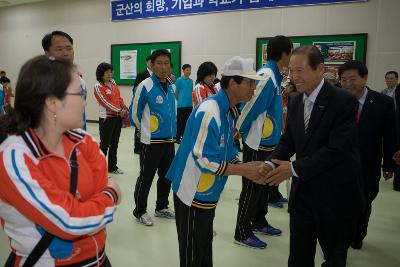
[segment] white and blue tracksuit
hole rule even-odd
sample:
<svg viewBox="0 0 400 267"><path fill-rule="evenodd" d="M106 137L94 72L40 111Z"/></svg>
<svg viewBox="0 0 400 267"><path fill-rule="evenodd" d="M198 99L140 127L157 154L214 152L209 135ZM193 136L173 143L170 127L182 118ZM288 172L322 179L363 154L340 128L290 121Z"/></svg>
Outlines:
<svg viewBox="0 0 400 267"><path fill-rule="evenodd" d="M277 144L280 138L282 128L283 112L282 96L280 86L282 81L282 77L275 61L269 60L267 64L262 67L257 73L258 75L268 77L268 79L263 81L257 81L256 88L254 95L250 101L242 105L241 114L237 122L237 127L243 134L243 140L248 146L254 150L261 150L268 151Z"/></svg>
<svg viewBox="0 0 400 267"><path fill-rule="evenodd" d="M133 213L138 219L147 212L147 201L150 190L156 171L159 177L157 183L157 192L156 211L167 209L169 203L168 198L171 186L171 182L164 177L175 155L174 143L176 139L176 112L175 97L173 88L169 82L161 84L154 72L150 77L144 80L134 89L132 101L129 110L129 118L131 122L140 132L140 140L142 144L140 158L140 174L137 180L134 193L135 207Z"/></svg>
<svg viewBox="0 0 400 267"><path fill-rule="evenodd" d="M175 142L176 134L176 108L174 91L172 86L167 82L167 94L163 89L154 72L150 77L141 82L135 89L131 104L129 110L129 118L131 122L136 128L140 129L140 139L143 144L158 143L170 143Z"/></svg>
<svg viewBox="0 0 400 267"><path fill-rule="evenodd" d="M226 170L228 163L237 163L237 149L233 142L234 128L234 120L238 113L236 107L231 109L228 98L224 90L220 90L217 94L210 97L195 108L189 118L187 123L182 142L167 174L166 177L172 181L172 188L181 201L188 206L194 206L200 208L210 209L215 207L228 177L223 175Z"/></svg>
<svg viewBox="0 0 400 267"><path fill-rule="evenodd" d="M280 86L282 77L275 61L271 60L258 71L258 75L269 77L264 81L258 81L254 95L250 101L242 105L242 111L237 123L237 127L243 134L243 140L245 144L243 150L243 162L256 161L264 161L272 152L275 146L279 141L281 133L283 116L283 108L281 91ZM242 179L242 190L240 195L236 227L235 232L235 240L240 241L245 240L253 235L253 229L261 229L269 224L266 219L269 190L277 190L277 187L270 187L257 184L244 177Z"/></svg>

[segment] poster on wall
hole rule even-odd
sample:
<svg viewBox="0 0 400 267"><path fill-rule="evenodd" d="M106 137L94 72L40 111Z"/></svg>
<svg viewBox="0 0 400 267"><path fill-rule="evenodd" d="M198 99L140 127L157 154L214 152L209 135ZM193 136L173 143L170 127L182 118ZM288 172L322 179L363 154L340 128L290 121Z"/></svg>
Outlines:
<svg viewBox="0 0 400 267"><path fill-rule="evenodd" d="M356 42L354 41L340 41L336 42L312 42L321 52L324 58L325 68L325 72L332 73L336 78L339 69L342 64L349 60L355 60Z"/></svg>
<svg viewBox="0 0 400 267"><path fill-rule="evenodd" d="M119 79L136 79L137 73L137 50L121 50L120 53L120 75Z"/></svg>

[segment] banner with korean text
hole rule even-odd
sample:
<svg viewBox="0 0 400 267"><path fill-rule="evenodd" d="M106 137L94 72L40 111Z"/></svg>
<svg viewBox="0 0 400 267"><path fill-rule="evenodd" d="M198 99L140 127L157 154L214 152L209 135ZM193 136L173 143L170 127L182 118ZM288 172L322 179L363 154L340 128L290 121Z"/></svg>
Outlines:
<svg viewBox="0 0 400 267"><path fill-rule="evenodd" d="M151 18L186 15L193 14L219 12L239 10L270 8L280 7L313 5L330 4L356 2L364 2L368 0L112 0L111 5L112 21L118 21Z"/></svg>

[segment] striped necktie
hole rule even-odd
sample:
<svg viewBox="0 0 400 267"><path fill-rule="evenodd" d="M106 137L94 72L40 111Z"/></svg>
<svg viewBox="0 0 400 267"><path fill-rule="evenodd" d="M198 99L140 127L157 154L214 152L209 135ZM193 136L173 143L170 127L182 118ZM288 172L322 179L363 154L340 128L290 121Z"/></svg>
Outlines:
<svg viewBox="0 0 400 267"><path fill-rule="evenodd" d="M304 125L306 132L308 127L311 114L313 105L313 102L307 98L304 101Z"/></svg>

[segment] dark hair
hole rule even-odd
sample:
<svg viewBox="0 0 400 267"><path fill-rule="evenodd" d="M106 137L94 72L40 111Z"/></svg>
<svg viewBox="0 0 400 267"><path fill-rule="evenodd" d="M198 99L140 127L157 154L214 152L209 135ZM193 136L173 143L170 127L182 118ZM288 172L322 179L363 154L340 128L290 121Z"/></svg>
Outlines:
<svg viewBox="0 0 400 267"><path fill-rule="evenodd" d="M184 70L188 68L191 68L191 65L189 64L185 64L182 66L182 70Z"/></svg>
<svg viewBox="0 0 400 267"><path fill-rule="evenodd" d="M10 83L10 79L8 77L4 76L0 78L0 83L2 84L6 83Z"/></svg>
<svg viewBox="0 0 400 267"><path fill-rule="evenodd" d="M243 77L241 76L224 76L222 75L220 82L221 88L222 88L226 90L229 85L229 82L232 78L236 83L241 84L242 80L243 82Z"/></svg>
<svg viewBox="0 0 400 267"><path fill-rule="evenodd" d="M292 55L301 54L307 55L308 57L308 63L310 67L314 70L316 70L319 64L324 63L324 59L322 54L320 50L315 46L311 45L307 45L309 46L300 46L293 50Z"/></svg>
<svg viewBox="0 0 400 267"><path fill-rule="evenodd" d="M146 57L146 62L150 60L151 60L151 55L150 55Z"/></svg>
<svg viewBox="0 0 400 267"><path fill-rule="evenodd" d="M197 81L195 82L199 83L203 82L203 81L206 76L214 74L216 77L218 70L216 66L213 62L207 61L205 62L203 62L199 67L197 71Z"/></svg>
<svg viewBox="0 0 400 267"><path fill-rule="evenodd" d="M99 83L103 83L103 77L105 72L109 70L112 70L113 72L113 65L110 64L105 62L101 62L97 67L96 72L96 79Z"/></svg>
<svg viewBox="0 0 400 267"><path fill-rule="evenodd" d="M160 56L167 56L169 59L171 63L171 55L169 51L165 49L157 49L159 50L155 50L151 55L151 62L154 63L157 57L158 58Z"/></svg>
<svg viewBox="0 0 400 267"><path fill-rule="evenodd" d="M16 86L15 95L15 101L13 113L3 116L0 122L0 128L3 133L14 133L19 134L30 128L35 128L39 125L46 99L51 96L61 99L65 98L65 92L71 81L71 72L74 66L68 60L61 58L57 58L45 56L37 56L25 63L21 68Z"/></svg>
<svg viewBox="0 0 400 267"><path fill-rule="evenodd" d="M360 61L356 60L351 60L349 61L348 61L342 65L340 67L338 71L339 78L341 78L342 75L344 71L351 70L357 70L358 74L362 77L364 77L368 74L368 70L365 64Z"/></svg>
<svg viewBox="0 0 400 267"><path fill-rule="evenodd" d="M267 60L271 60L278 61L282 58L282 53L285 53L289 55L293 47L293 43L292 42L288 37L280 35L277 35L268 41L267 50Z"/></svg>
<svg viewBox="0 0 400 267"><path fill-rule="evenodd" d="M53 31L49 33L46 34L42 39L42 46L44 50L45 51L49 51L51 44L53 36L62 36L68 39L71 44L73 45L73 41L72 37L68 34L62 31L60 31L56 30L58 31Z"/></svg>
<svg viewBox="0 0 400 267"><path fill-rule="evenodd" d="M1 69L0 74L6 74L6 73L3 69L2 71Z"/></svg>
<svg viewBox="0 0 400 267"><path fill-rule="evenodd" d="M396 79L398 78L398 72L394 71L388 71L387 73L386 71L385 77L386 79L387 75L394 74Z"/></svg>

